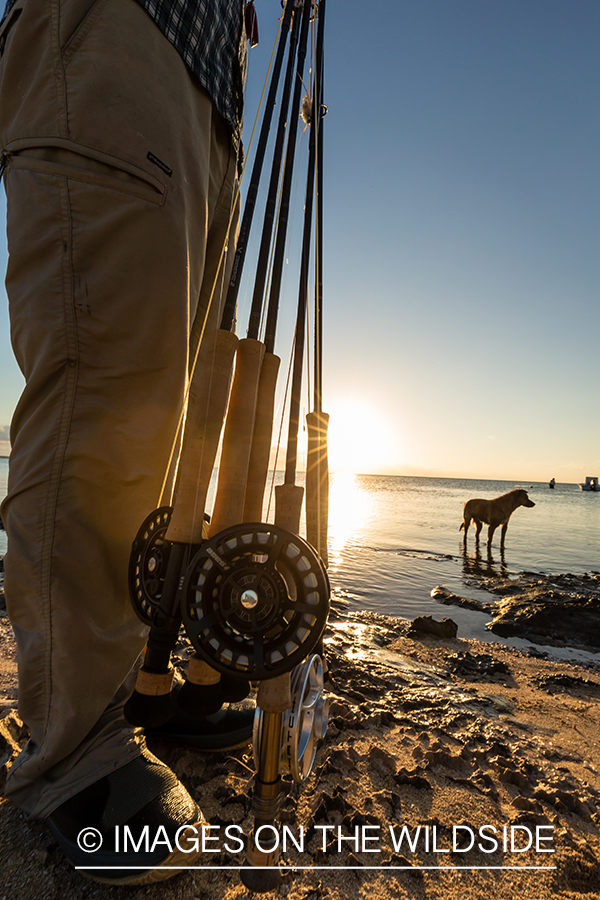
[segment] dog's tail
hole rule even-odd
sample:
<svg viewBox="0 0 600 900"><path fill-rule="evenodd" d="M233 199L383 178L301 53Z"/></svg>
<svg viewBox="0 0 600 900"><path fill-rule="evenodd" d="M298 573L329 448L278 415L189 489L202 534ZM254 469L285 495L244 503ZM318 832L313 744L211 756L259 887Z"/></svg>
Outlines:
<svg viewBox="0 0 600 900"><path fill-rule="evenodd" d="M462 531L464 528L464 521L460 524L459 531Z"/></svg>

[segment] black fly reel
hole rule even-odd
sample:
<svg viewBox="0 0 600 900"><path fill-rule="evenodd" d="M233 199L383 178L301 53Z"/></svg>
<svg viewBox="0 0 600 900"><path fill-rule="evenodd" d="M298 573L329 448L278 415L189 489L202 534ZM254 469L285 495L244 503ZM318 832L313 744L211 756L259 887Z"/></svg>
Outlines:
<svg viewBox="0 0 600 900"><path fill-rule="evenodd" d="M161 507L152 512L145 520L139 530L132 547L129 568L129 590L133 606L138 616L145 625L152 625L156 611L160 603L170 552L172 544L165 539L172 512L172 507Z"/></svg>
<svg viewBox="0 0 600 900"><path fill-rule="evenodd" d="M262 523L252 523L229 527L204 543L188 567L182 594L182 616L185 629L198 655L220 672L250 680L271 678L291 670L312 652L322 635L328 617L330 590L327 575L318 554L305 540L278 526Z"/></svg>

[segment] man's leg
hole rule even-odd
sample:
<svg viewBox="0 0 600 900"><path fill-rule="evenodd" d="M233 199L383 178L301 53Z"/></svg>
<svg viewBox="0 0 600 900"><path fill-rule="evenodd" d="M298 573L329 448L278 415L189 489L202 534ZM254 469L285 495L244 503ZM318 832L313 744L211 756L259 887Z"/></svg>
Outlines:
<svg viewBox="0 0 600 900"><path fill-rule="evenodd" d="M10 34L2 64L2 145L11 154L6 176L10 260L7 278L13 345L27 384L13 420L9 492L2 511L9 539L6 567L7 606L18 638L20 667L19 706L32 740L11 770L6 793L27 812L44 817L70 797L140 753L121 717L119 690L146 638L129 602L127 580L129 549L141 521L156 506L179 415L187 371L189 336L214 281L216 253L206 258L206 244L216 248L224 241L231 208L235 166L224 123L179 56L135 0L60 3L56 0L28 0ZM211 319L216 322L218 297L214 299Z"/></svg>

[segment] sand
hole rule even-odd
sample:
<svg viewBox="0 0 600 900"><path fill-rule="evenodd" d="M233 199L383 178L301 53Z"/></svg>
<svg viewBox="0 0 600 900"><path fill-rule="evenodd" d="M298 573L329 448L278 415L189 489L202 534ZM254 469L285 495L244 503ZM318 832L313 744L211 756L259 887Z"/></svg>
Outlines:
<svg viewBox="0 0 600 900"><path fill-rule="evenodd" d="M591 900L600 896L600 666L562 663L502 646L417 632L403 619L334 610L327 633L327 654L331 668L331 713L329 731L317 755L313 773L302 786L288 783L280 821L299 844L304 829L304 852L288 848L283 884L270 896L301 900L359 898L467 898L539 900L550 897ZM0 816L0 896L16 900L125 897L176 900L247 900L254 896L240 883L238 871L228 869L187 871L171 880L146 887L111 887L86 880L66 862L43 822L28 822L8 801L1 799ZM203 855L200 865L238 866L244 857L226 852L224 828L237 825L247 834L251 829L252 761L250 747L219 755L200 754L161 741L149 746L171 766L199 802L213 829L217 852ZM0 759L5 771L27 737L16 711L16 679L12 633L6 618L0 620ZM441 607L438 620L452 612Z"/></svg>

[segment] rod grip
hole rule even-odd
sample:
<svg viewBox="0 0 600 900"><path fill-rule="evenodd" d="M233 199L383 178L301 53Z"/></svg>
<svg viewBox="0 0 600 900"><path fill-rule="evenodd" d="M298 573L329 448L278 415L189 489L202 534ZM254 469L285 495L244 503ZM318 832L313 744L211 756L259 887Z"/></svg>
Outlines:
<svg viewBox="0 0 600 900"><path fill-rule="evenodd" d="M295 534L299 534L300 528L301 509L304 496L304 490L301 486L289 484L284 484L275 486L275 524Z"/></svg>
<svg viewBox="0 0 600 900"><path fill-rule="evenodd" d="M254 339L248 338L238 341L235 370L225 426L217 492L208 536L213 536L223 530L242 521L245 494L260 374L265 349L262 343Z"/></svg>
<svg viewBox="0 0 600 900"><path fill-rule="evenodd" d="M184 438L178 473L174 507L166 535L168 541L198 544L203 540L203 519L208 491L213 470L227 405L235 352L239 341L234 333L219 329L206 336L203 342L191 387L185 427Z"/></svg>
<svg viewBox="0 0 600 900"><path fill-rule="evenodd" d="M242 522L259 522L263 520L263 502L270 457L275 401L275 394L280 361L279 357L266 351L262 364L259 384L251 451L249 460L248 473Z"/></svg>
<svg viewBox="0 0 600 900"><path fill-rule="evenodd" d="M323 412L312 412L306 416L308 439L306 474L306 516L307 540L318 552L325 566L328 564L327 535L329 488L329 480L327 438L329 415Z"/></svg>

